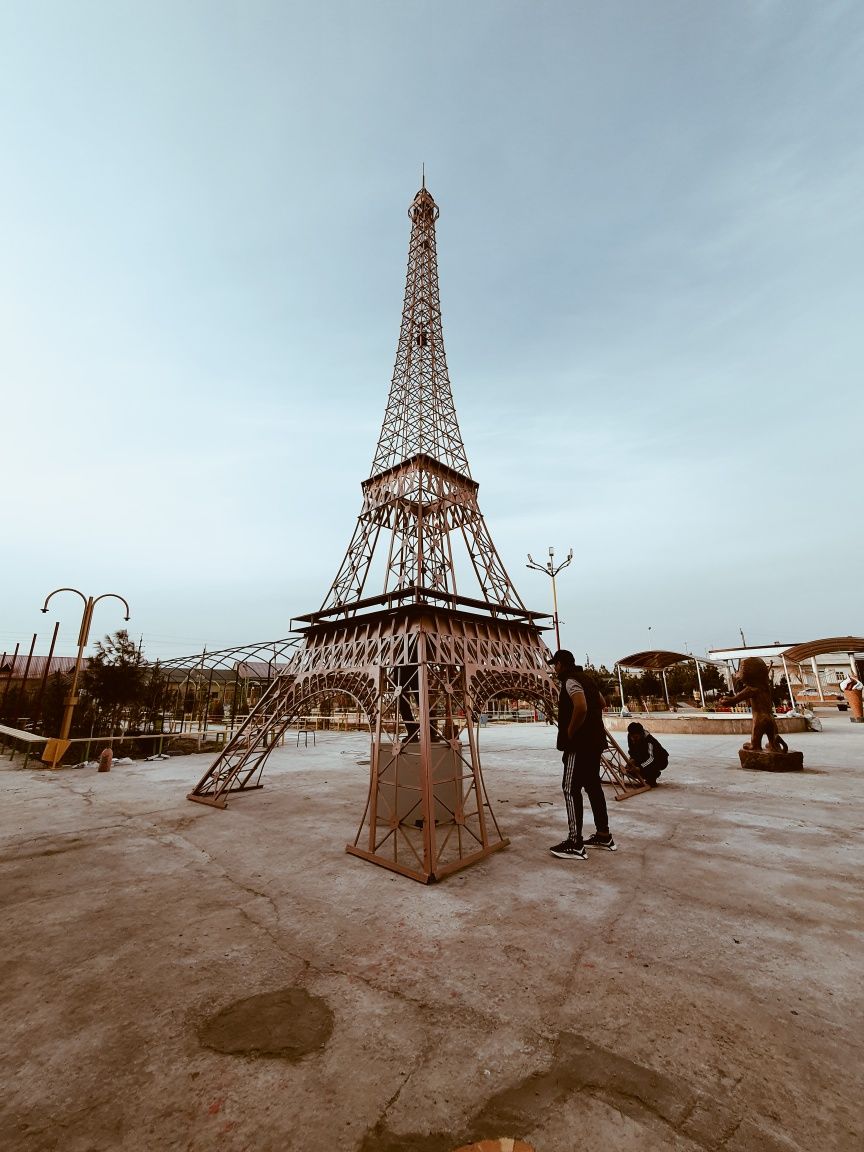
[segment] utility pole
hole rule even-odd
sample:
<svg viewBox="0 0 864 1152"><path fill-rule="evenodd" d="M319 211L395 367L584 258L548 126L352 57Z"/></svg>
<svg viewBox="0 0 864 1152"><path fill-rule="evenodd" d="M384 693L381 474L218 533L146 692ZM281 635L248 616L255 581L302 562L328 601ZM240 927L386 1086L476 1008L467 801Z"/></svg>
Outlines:
<svg viewBox="0 0 864 1152"><path fill-rule="evenodd" d="M557 598L556 577L561 570L570 564L573 558L573 548L570 549L565 560L555 567L554 561L554 548L550 546L548 550L549 560L544 564L536 563L529 553L527 567L544 573L551 577L553 597L553 616L556 639L556 648L560 650L561 644L559 626Z"/></svg>

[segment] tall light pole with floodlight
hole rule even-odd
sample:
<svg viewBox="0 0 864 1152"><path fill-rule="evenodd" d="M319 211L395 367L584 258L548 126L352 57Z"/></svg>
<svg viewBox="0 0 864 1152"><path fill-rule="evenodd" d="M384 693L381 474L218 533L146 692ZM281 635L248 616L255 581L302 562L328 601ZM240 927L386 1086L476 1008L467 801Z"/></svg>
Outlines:
<svg viewBox="0 0 864 1152"><path fill-rule="evenodd" d="M78 700L76 693L79 675L83 661L83 655L88 641L94 607L99 600L106 598L116 598L122 602L126 610L125 621L130 620L130 610L127 601L118 594L108 593L95 597L86 597L78 589L65 587L53 590L47 597L41 611L47 614L49 600L59 592L68 591L73 592L80 596L84 605L78 640L78 650L71 688L64 702L64 711L59 740L68 741L74 710ZM65 750L64 748L57 757L58 760Z"/></svg>
<svg viewBox="0 0 864 1152"><path fill-rule="evenodd" d="M544 564L536 563L529 553L527 567L544 573L551 577L553 597L553 616L556 638L556 648L560 649L561 645L559 627L557 597L556 576L561 570L570 564L573 558L573 548L570 549L565 560L556 566L554 562L554 548L550 546L548 550L549 560Z"/></svg>

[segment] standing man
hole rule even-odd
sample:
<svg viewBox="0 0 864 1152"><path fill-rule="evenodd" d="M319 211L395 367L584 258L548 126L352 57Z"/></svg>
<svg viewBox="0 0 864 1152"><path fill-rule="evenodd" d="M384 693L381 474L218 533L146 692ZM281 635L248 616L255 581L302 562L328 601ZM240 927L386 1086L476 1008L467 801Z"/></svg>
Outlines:
<svg viewBox="0 0 864 1152"><path fill-rule="evenodd" d="M600 757L608 743L602 717L605 700L591 680L577 669L572 651L557 650L550 662L560 684L557 749L563 753L564 771L562 785L569 827L568 839L550 849L553 855L562 859L587 859L587 847L616 851L616 846L609 830L607 809L600 779ZM596 831L587 841L583 841L583 788L589 798Z"/></svg>

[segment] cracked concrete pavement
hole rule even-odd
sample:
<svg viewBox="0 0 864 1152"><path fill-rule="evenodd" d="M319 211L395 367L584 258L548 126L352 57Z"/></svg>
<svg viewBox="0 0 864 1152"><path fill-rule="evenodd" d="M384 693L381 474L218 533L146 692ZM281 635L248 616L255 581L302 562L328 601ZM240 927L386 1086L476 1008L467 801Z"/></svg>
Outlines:
<svg viewBox="0 0 864 1152"><path fill-rule="evenodd" d="M542 724L484 728L480 742L487 787L510 848L428 889L346 854L366 801L368 741L362 734L321 733L314 749L287 745L271 756L262 791L233 799L225 812L187 803L185 795L210 761L204 756L56 773L1 763L0 878L3 914L0 1145L9 1152L130 1152L145 1149L334 1152L446 1152L472 1140L521 1136L539 1152L565 1152L599 1144L608 1152L858 1150L864 1126L861 1019L862 845L861 788L864 732L840 715L791 741L805 753L805 772L781 776L743 772L737 765L738 736L666 735L672 762L658 790L609 807L618 853L592 853L586 862L555 860L547 850L566 831L554 734ZM215 1052L199 1041L203 1023L239 1000L296 988L329 1005L334 1023L326 1044L298 1060Z"/></svg>

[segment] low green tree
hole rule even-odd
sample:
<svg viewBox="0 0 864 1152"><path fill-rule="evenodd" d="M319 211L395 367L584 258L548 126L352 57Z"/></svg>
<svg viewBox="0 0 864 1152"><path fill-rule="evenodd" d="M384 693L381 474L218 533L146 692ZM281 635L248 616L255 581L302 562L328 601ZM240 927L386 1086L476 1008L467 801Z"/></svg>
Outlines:
<svg viewBox="0 0 864 1152"><path fill-rule="evenodd" d="M140 714L145 726L145 730L154 731L162 731L162 717L166 709L166 698L168 694L168 676L160 667L158 662L149 669L142 696Z"/></svg>
<svg viewBox="0 0 864 1152"><path fill-rule="evenodd" d="M106 635L103 641L96 641L96 654L89 659L81 677L81 687L87 698L90 723L103 735L113 732L124 713L136 712L143 699L148 676L141 648L133 642L124 628L110 636Z"/></svg>
<svg viewBox="0 0 864 1152"><path fill-rule="evenodd" d="M47 680L41 706L41 713L39 719L39 730L41 734L48 736L55 736L60 732L64 709L64 702L71 686L71 675L66 674L56 671Z"/></svg>
<svg viewBox="0 0 864 1152"><path fill-rule="evenodd" d="M694 690L698 691L698 680L695 665L691 660L671 666L666 673L667 685L671 699L690 698Z"/></svg>

